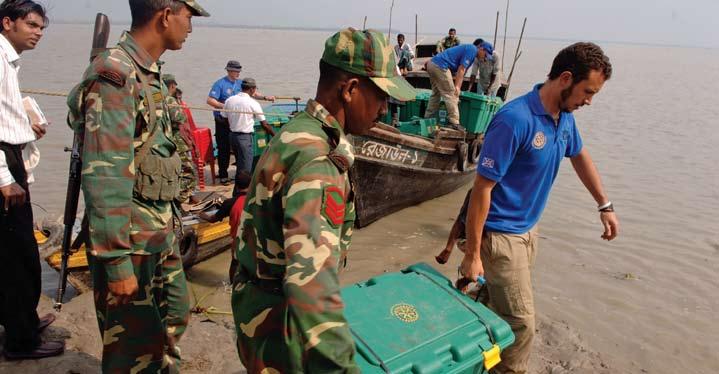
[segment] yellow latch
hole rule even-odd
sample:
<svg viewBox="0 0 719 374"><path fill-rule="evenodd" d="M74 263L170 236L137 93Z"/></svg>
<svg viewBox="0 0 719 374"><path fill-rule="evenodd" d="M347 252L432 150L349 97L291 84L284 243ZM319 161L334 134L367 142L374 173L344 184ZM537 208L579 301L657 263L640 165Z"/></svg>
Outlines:
<svg viewBox="0 0 719 374"><path fill-rule="evenodd" d="M484 360L484 368L488 371L501 362L500 351L500 347L496 344L489 350L483 352Z"/></svg>

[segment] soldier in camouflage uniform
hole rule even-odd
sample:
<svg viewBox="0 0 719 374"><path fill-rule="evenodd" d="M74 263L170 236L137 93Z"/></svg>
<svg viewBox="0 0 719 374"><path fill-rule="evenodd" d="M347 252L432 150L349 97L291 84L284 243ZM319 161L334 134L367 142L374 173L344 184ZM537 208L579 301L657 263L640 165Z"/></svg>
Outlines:
<svg viewBox="0 0 719 374"><path fill-rule="evenodd" d="M448 32L448 35L443 38L437 43L436 48L436 55L450 48L457 46L461 44L460 39L456 35L456 29L450 28Z"/></svg>
<svg viewBox="0 0 719 374"><path fill-rule="evenodd" d="M188 202L196 187L198 175L193 163L192 154L192 150L194 147L194 142L187 127L188 127L187 118L182 107L178 101L174 96L177 89L177 81L173 74L165 74L161 77L168 90L168 95L166 99L173 131L172 139L175 144L182 163L180 178L180 195L177 203L180 204Z"/></svg>
<svg viewBox="0 0 719 374"><path fill-rule="evenodd" d="M68 122L72 129L83 137L83 153L82 187L89 227L88 259L92 276L97 317L103 343L102 370L106 373L138 373L179 372L179 353L175 345L175 326L185 327L188 315L173 315L167 310L179 312L183 302L188 309L186 285L173 228L173 218L177 213L173 203L178 194L180 163L172 138L172 130L166 101L167 90L160 80L160 57L166 49L179 50L191 29L191 17L209 15L196 1L132 0L130 4L133 20L131 31L123 33L118 46L98 55L87 69L80 84L73 89L68 99L69 111Z"/></svg>
<svg viewBox="0 0 719 374"><path fill-rule="evenodd" d="M354 361L355 347L343 313L343 304L339 293L338 272L347 254L355 216L353 196L347 172L354 160L353 150L344 134L365 134L387 110L386 102L388 95L401 100L413 100L415 91L397 72L393 50L381 32L344 29L327 40L320 64L320 79L315 100L310 100L305 111L298 114L273 138L257 165L246 201L236 253L240 264L233 281L232 307L236 326L238 350L241 359L249 373L309 373L360 372Z"/></svg>

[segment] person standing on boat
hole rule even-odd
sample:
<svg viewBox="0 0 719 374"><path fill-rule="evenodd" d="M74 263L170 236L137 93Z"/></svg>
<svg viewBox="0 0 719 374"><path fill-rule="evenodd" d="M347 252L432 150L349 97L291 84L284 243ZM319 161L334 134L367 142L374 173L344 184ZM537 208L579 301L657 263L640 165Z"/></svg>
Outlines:
<svg viewBox="0 0 719 374"><path fill-rule="evenodd" d="M600 47L592 43L576 43L561 50L555 58L546 82L535 86L531 92L508 103L496 114L489 125L481 152L467 217L467 246L460 270L464 278L474 280L483 274L487 282L490 308L509 323L516 337L515 343L502 353L502 361L493 371L497 373L526 373L535 329L535 314L531 280L531 273L537 253L539 239L537 226L563 158L569 158L579 178L596 201L603 230L601 237L605 240L613 240L619 234L619 223L612 204L602 186L599 174L581 138L572 112L590 103L613 73L611 63Z"/></svg>
<svg viewBox="0 0 719 374"><path fill-rule="evenodd" d="M348 171L354 160L353 149L345 134L365 135L386 112L388 96L405 101L415 99L416 92L397 72L394 52L381 31L344 29L327 39L320 63L320 75L316 97L274 137L256 166L242 219L240 240L236 248L239 267L233 281L232 306L236 330L239 356L249 373L360 373L354 359L355 346L344 315L337 274L345 262L355 218L355 209Z"/></svg>
<svg viewBox="0 0 719 374"><path fill-rule="evenodd" d="M183 107L175 97L178 85L175 76L171 74L163 74L162 79L167 87L168 93L166 99L173 130L173 135L172 139L177 147L177 152L180 156L182 163L180 175L180 190L179 197L177 201L178 206L189 201L197 185L198 175L193 161L192 154L195 145L189 123Z"/></svg>
<svg viewBox="0 0 719 374"><path fill-rule="evenodd" d="M477 93L482 95L495 96L500 86L501 74L501 66L500 55L494 49L491 43L483 41L478 46L480 54L473 64L468 91L471 91L476 81L477 85Z"/></svg>
<svg viewBox="0 0 719 374"><path fill-rule="evenodd" d="M473 64L476 58L480 56L480 50L479 46L481 39L477 39L472 45L460 45L449 49L435 56L427 63L426 67L429 77L432 91L425 114L425 118L431 118L435 116L440 106L440 100L444 100L447 111L447 122L449 127L461 130L458 105L461 88L466 70Z"/></svg>
<svg viewBox="0 0 719 374"><path fill-rule="evenodd" d="M457 33L455 28L450 28L447 36L442 39L437 43L436 50L436 54L442 53L444 51L457 46L461 44L460 39L456 35Z"/></svg>
<svg viewBox="0 0 719 374"><path fill-rule="evenodd" d="M413 67L413 60L415 56L412 48L409 44L405 42L405 34L397 34L397 45L394 46L395 54L398 62L397 65L402 75L406 75L408 71L412 71Z"/></svg>
<svg viewBox="0 0 719 374"><path fill-rule="evenodd" d="M41 342L39 334L56 319L52 314L39 318L36 311L41 292L41 269L37 243L34 236L33 217L27 173L22 155L23 148L28 144L42 137L46 130L39 124L31 123L25 111L18 81L18 73L20 66L20 55L25 51L34 49L41 39L48 20L43 6L32 1L5 0L0 5L0 241L2 245L0 252L0 323L5 329L4 356L8 359L36 359L58 355L64 352L64 343L55 341Z"/></svg>
<svg viewBox="0 0 719 374"><path fill-rule="evenodd" d="M256 81L252 78L245 78L242 83L242 92L229 98L225 103L224 109L229 111L220 114L228 120L230 128L230 136L232 148L237 162L236 171L236 181L242 172L251 173L253 160L253 140L255 120L258 120L267 133L274 137L275 132L266 120L261 106L253 97L257 91ZM233 194L237 192L236 189Z"/></svg>
<svg viewBox="0 0 719 374"><path fill-rule="evenodd" d="M223 109L227 99L242 92L242 84L243 80L239 78L243 66L237 61L231 59L226 65L227 75L214 83L207 98L207 104L216 109ZM218 152L218 177L223 185L230 185L228 170L230 163L231 137L230 139L230 125L227 117L221 115L220 111L213 112L215 120L215 135ZM259 100L274 101L276 97L263 95L256 91L253 97Z"/></svg>
<svg viewBox="0 0 719 374"><path fill-rule="evenodd" d="M81 82L71 92L68 98L68 123L75 133L83 137L82 159L83 163L82 187L86 209L85 216L89 224L87 254L92 279L98 326L103 340L102 372L179 372L180 360L176 328L185 326L189 317L189 299L177 241L173 230L179 214L173 201L178 198L180 162L172 136L172 127L166 100L168 92L161 80L160 56L167 50L180 50L192 29L192 16L210 16L195 0L129 0L132 22L130 31L123 33L117 46L99 54L86 70Z"/></svg>

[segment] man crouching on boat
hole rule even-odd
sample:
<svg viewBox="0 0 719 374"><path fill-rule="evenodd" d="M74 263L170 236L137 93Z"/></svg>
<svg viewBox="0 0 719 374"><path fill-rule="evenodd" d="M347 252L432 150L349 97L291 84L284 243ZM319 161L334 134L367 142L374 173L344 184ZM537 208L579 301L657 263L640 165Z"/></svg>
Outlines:
<svg viewBox="0 0 719 374"><path fill-rule="evenodd" d="M320 76L316 97L274 137L256 167L242 218L242 235L235 252L240 265L233 281L232 305L236 329L239 356L249 373L359 373L354 357L355 347L343 313L344 306L339 292L338 273L345 261L355 216L353 196L347 172L354 160L353 149L344 134L365 134L387 110L387 96L402 100L413 100L416 92L397 72L394 53L381 32L343 29L328 39L320 63Z"/></svg>
<svg viewBox="0 0 719 374"><path fill-rule="evenodd" d="M531 280L531 272L537 252L539 239L537 225L563 157L569 158L579 178L596 201L604 231L601 238L612 241L618 234L619 224L612 205L603 189L598 172L580 136L572 112L585 105L590 105L595 94L599 92L612 73L612 66L600 47L592 43L576 43L562 50L555 58L547 80L535 86L531 92L508 103L495 115L487 130L484 146L481 151L467 217L467 247L460 269L463 277L474 280L482 274L486 278L489 296L489 307L509 323L516 337L515 343L502 353L502 362L493 369L493 373L526 373L535 329L535 316Z"/></svg>

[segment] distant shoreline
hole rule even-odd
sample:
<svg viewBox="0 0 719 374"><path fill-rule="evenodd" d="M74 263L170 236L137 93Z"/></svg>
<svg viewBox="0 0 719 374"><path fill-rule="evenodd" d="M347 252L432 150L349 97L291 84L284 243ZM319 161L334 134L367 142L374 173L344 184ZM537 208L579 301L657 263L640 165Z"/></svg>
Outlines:
<svg viewBox="0 0 719 374"><path fill-rule="evenodd" d="M219 28L249 29L262 30L284 30L307 31L321 31L334 32L341 27L312 27L290 26L256 25L213 24L202 22L198 22L193 25L196 27ZM689 45L640 42L632 41L602 40L590 40L599 44L607 43L623 45L648 46L651 47L667 47L693 49L717 50L719 47L704 46L698 45ZM583 39L575 39L551 37L530 37L525 35L524 40L550 41L559 42L575 42ZM90 23L77 21L57 21L52 24L73 25L90 25ZM464 37L467 38L480 37L489 38L491 35L463 34L457 34L460 38ZM419 35L437 35L442 36L445 32L431 32L427 33L422 33ZM111 25L126 26L129 28L129 22L116 22ZM508 35L507 40L517 40L520 35ZM414 33L403 32L407 35Z"/></svg>

